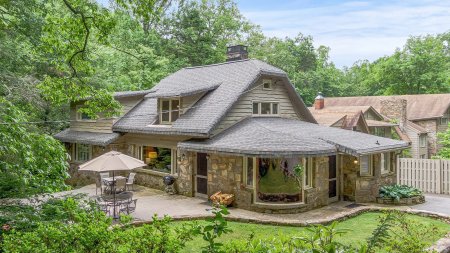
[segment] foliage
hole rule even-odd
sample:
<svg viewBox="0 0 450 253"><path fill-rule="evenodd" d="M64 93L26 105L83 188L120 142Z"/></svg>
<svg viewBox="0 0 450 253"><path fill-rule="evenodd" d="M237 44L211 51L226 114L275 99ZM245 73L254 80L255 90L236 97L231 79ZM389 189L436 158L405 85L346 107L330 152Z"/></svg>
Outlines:
<svg viewBox="0 0 450 253"><path fill-rule="evenodd" d="M389 198L397 200L399 200L402 198L408 198L422 195L422 192L418 189L417 188L405 185L401 185L393 184L395 185L390 185L382 186L379 191L380 197L385 198Z"/></svg>
<svg viewBox="0 0 450 253"><path fill-rule="evenodd" d="M33 230L23 230L13 229L5 234L2 248L4 252L35 252L37 248L42 252L163 252L177 252L184 246L185 242L191 240L194 228L193 225L184 225L180 227L174 228L170 226L171 219L168 216L161 219L155 216L151 224L144 225L137 228L131 227L126 224L117 225L113 225L112 219L106 216L96 208L86 210L80 208L78 202L70 198L66 200L49 206L49 210L40 212L45 216L52 214L58 215L53 220L38 222Z"/></svg>
<svg viewBox="0 0 450 253"><path fill-rule="evenodd" d="M450 159L450 122L449 125L446 131L441 133L438 133L438 141L442 146L439 150L439 151L436 157L434 158L445 159Z"/></svg>
<svg viewBox="0 0 450 253"><path fill-rule="evenodd" d="M64 180L68 177L67 168L67 155L64 148L60 142L45 134L34 133L32 126L24 123L28 121L27 116L15 106L0 96L0 198L13 197L22 197L39 193L53 192L67 189Z"/></svg>
<svg viewBox="0 0 450 253"><path fill-rule="evenodd" d="M222 247L222 243L219 243L215 240L223 235L232 231L227 227L227 222L224 217L230 213L225 206L222 206L218 208L214 206L212 212L215 217L207 219L208 225L204 226L196 226L195 234L201 235L203 239L208 242L208 245L204 247L202 252L206 252L210 253L217 252L221 252L220 249Z"/></svg>

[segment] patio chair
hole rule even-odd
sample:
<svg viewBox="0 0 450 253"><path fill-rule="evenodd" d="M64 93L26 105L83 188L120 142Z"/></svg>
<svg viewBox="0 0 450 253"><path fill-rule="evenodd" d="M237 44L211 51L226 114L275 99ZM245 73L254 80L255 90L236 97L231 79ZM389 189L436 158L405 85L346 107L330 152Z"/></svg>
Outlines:
<svg viewBox="0 0 450 253"><path fill-rule="evenodd" d="M130 173L127 179L126 186L126 190L129 190L130 186L133 192L134 190L134 180L136 173Z"/></svg>
<svg viewBox="0 0 450 253"><path fill-rule="evenodd" d="M133 199L135 200L126 201L128 202L123 202L120 207L120 213L129 214L135 211L136 209L137 199Z"/></svg>
<svg viewBox="0 0 450 253"><path fill-rule="evenodd" d="M110 177L109 176L109 172L105 172L107 173L99 173L100 175L100 180L99 184L100 182L101 193L103 194L104 191L107 191L109 186L104 184L104 180L102 179ZM105 189L103 189L103 186L105 186ZM96 188L96 192L97 194L97 190Z"/></svg>
<svg viewBox="0 0 450 253"><path fill-rule="evenodd" d="M111 214L111 210L112 206L110 203L104 202L101 198L97 198L97 203L100 209L100 211L104 212L105 214L109 215Z"/></svg>
<svg viewBox="0 0 450 253"><path fill-rule="evenodd" d="M116 181L115 191L118 192L122 192L126 190L126 178L118 178Z"/></svg>

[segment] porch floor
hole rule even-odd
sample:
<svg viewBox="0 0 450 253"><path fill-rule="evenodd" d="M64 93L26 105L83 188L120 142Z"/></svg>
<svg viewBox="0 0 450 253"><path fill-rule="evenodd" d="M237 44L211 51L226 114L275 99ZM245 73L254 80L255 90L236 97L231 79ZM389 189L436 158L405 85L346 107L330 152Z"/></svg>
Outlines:
<svg viewBox="0 0 450 253"><path fill-rule="evenodd" d="M430 203L426 206L421 205L415 206L389 206L372 203L368 203L363 205L351 205L353 202L342 201L336 202L326 206L302 213L294 214L279 214L259 213L236 208L229 208L230 215L226 216L231 220L270 224L286 224L300 226L311 224L325 223L357 214L365 210L380 210L388 208L416 212L432 213L450 217L450 211L442 213L442 209L434 210L432 202L439 201L439 207L443 205L442 199L435 196L430 198L426 197L427 202ZM135 188L134 198L138 199L136 211L132 215L137 221L146 222L151 220L155 213L160 217L168 215L175 219L198 219L212 216L210 203L205 199L188 197L177 195L169 195L162 191L141 186ZM69 192L72 193L85 193L92 197L95 197L95 185L89 185ZM450 206L450 198L443 198L447 206ZM431 208L424 208L429 206Z"/></svg>

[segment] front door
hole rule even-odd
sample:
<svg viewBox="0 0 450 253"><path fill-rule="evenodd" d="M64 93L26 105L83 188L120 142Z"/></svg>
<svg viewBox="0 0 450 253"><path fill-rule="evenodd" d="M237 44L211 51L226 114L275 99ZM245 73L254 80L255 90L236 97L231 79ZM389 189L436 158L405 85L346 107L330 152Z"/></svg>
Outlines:
<svg viewBox="0 0 450 253"><path fill-rule="evenodd" d="M207 195L207 154L205 153L197 153L197 160L196 181L196 195Z"/></svg>
<svg viewBox="0 0 450 253"><path fill-rule="evenodd" d="M336 156L329 156L329 202L337 201L338 199L338 193L337 186L338 188L337 179L337 163Z"/></svg>

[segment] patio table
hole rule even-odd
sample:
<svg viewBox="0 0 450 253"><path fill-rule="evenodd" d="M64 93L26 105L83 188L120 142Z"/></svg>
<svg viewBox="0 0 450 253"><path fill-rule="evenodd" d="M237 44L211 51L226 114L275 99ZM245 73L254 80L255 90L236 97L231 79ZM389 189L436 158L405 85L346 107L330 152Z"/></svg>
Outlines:
<svg viewBox="0 0 450 253"><path fill-rule="evenodd" d="M121 192L123 193L116 194L115 197L115 203L114 200L114 196L112 195L105 195L100 198L102 202L107 204L108 206L108 208L114 208L115 210L114 214L119 214L120 209L121 205L129 203L132 201L133 193L131 192ZM114 212L108 211L108 213L112 213Z"/></svg>
<svg viewBox="0 0 450 253"><path fill-rule="evenodd" d="M116 181L119 179L126 179L126 177L122 176L116 176L114 177L107 177L102 179L103 183L106 187L105 191L109 192L111 195L113 187L111 186L114 186Z"/></svg>

